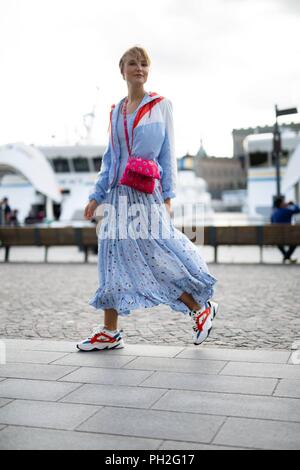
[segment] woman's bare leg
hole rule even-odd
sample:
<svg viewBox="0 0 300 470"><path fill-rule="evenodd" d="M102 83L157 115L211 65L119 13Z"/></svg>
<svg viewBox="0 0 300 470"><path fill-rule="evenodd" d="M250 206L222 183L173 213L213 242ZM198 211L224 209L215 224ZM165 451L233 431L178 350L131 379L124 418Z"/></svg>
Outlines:
<svg viewBox="0 0 300 470"><path fill-rule="evenodd" d="M118 312L114 309L105 309L104 312L104 325L107 329L111 330L115 330L117 329L118 317Z"/></svg>
<svg viewBox="0 0 300 470"><path fill-rule="evenodd" d="M104 325L107 329L112 330L116 330L118 325L118 312L114 309L105 309L104 312ZM197 310L201 309L201 307L194 299L191 295L185 292L178 298L184 303L184 304L188 306L189 309L193 310Z"/></svg>
<svg viewBox="0 0 300 470"><path fill-rule="evenodd" d="M201 307L194 299L191 295L185 292L178 298L186 305L187 305L190 310L200 310L201 308Z"/></svg>

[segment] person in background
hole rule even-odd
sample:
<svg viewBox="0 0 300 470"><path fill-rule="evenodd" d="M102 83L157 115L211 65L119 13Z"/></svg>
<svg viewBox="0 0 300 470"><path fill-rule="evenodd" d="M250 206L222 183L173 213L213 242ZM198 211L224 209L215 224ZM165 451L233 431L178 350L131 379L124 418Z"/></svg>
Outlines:
<svg viewBox="0 0 300 470"><path fill-rule="evenodd" d="M3 206L3 220L1 221L3 225L10 225L10 217L12 212L10 207L8 203L8 198L6 197L4 197L2 201L0 203L1 206Z"/></svg>
<svg viewBox="0 0 300 470"><path fill-rule="evenodd" d="M12 212L10 219L10 225L13 226L20 226L20 223L18 219L18 210L16 209L15 208Z"/></svg>
<svg viewBox="0 0 300 470"><path fill-rule="evenodd" d="M292 224L292 219L294 215L300 213L300 207L291 201L287 203L285 201L285 196L280 196L275 199L274 204L274 209L271 218L271 224ZM297 259L292 259L291 257L297 247L296 245L289 246L287 249L282 245L278 245L279 249L283 255L283 264L287 261L293 264L297 263Z"/></svg>
<svg viewBox="0 0 300 470"><path fill-rule="evenodd" d="M45 217L45 212L42 210L38 212L37 217L38 222L43 222L43 221Z"/></svg>
<svg viewBox="0 0 300 470"><path fill-rule="evenodd" d="M0 226L3 225L3 209L2 211L3 200L0 200Z"/></svg>
<svg viewBox="0 0 300 470"><path fill-rule="evenodd" d="M36 222L36 218L34 209L32 208L31 208L27 216L24 221L25 225L27 225L32 224Z"/></svg>

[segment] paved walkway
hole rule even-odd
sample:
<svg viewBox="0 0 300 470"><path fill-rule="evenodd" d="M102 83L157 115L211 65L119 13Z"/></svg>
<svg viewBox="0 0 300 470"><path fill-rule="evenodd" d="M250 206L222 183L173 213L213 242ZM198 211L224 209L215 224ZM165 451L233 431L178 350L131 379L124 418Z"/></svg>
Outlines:
<svg viewBox="0 0 300 470"><path fill-rule="evenodd" d="M77 341L88 336L96 325L103 322L103 311L94 309L87 303L98 287L97 265L93 264L49 263L13 263L0 265L1 276L0 337L15 338L59 339ZM220 310L214 322L214 328L204 347L218 346L223 348L276 349L289 350L293 343L300 340L300 317L299 313L300 297L300 266L213 264L209 266L211 272L218 280L214 299L220 303ZM155 344L189 346L191 341L191 319L163 305L154 308L134 310L128 318L120 317L120 327L124 329L126 341L132 343Z"/></svg>
<svg viewBox="0 0 300 470"><path fill-rule="evenodd" d="M123 350L104 352L83 353L76 350L74 343L58 341L2 339L0 343L0 402L0 449L103 449L107 450L132 449L198 450L211 449L300 449L300 369L298 352L278 351L248 350L173 346L129 345Z"/></svg>

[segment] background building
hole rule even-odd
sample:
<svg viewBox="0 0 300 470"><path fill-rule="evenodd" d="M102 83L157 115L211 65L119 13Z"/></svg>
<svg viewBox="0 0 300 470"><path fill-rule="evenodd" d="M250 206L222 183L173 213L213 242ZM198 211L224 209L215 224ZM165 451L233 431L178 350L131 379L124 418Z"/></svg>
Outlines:
<svg viewBox="0 0 300 470"><path fill-rule="evenodd" d="M243 162L245 162L245 166L247 166L244 142L246 138L251 135L264 134L268 134L273 133L274 126L265 126L261 126L251 127L247 128L233 129L232 133L233 143L233 157L239 159ZM295 123L293 122L289 124L281 124L280 126L281 130L288 129L293 131L297 133L300 132L300 123ZM253 159L255 158L253 155Z"/></svg>
<svg viewBox="0 0 300 470"><path fill-rule="evenodd" d="M207 184L207 189L213 199L222 199L223 191L230 191L245 190L246 186L246 173L239 158L221 158L212 156L208 156L201 141L201 143L199 150L195 156L187 154L179 160L178 167L180 169L194 169L196 176L204 179Z"/></svg>

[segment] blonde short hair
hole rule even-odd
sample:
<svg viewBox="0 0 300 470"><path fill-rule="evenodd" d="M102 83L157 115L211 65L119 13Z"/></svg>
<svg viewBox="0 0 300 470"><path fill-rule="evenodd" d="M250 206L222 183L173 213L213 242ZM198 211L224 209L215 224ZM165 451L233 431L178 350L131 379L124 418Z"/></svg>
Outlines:
<svg viewBox="0 0 300 470"><path fill-rule="evenodd" d="M144 59L147 63L148 66L150 66L151 62L150 58L146 50L142 47L138 46L134 46L134 47L128 49L122 56L119 62L119 67L122 75L123 73L123 69L125 61L128 55L129 56L134 56L135 58Z"/></svg>

